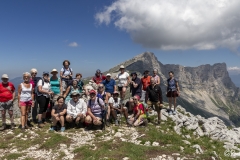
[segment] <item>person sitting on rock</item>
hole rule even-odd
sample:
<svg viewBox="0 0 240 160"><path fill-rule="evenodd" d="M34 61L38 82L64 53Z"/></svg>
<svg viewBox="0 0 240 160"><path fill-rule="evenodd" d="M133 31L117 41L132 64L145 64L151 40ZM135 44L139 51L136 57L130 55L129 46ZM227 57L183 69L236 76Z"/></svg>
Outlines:
<svg viewBox="0 0 240 160"><path fill-rule="evenodd" d="M14 85L10 82L9 81L8 82L9 78L7 74L3 74L1 78L2 79L2 83L0 83L0 108L2 119L2 128L1 126L0 131L2 131L6 129L6 110L8 110L8 112L11 122L11 129L14 129L15 125L14 123L13 108L13 103L15 96L15 89Z"/></svg>
<svg viewBox="0 0 240 160"><path fill-rule="evenodd" d="M157 71L159 71L155 68L153 71L153 76L152 76L155 80L156 85L157 84L160 84L160 76L157 75Z"/></svg>
<svg viewBox="0 0 240 160"><path fill-rule="evenodd" d="M133 114L128 120L128 124L135 126L135 127L140 125L144 123L146 126L147 120L145 118L146 116L144 111L144 107L142 103L139 102L140 98L138 95L135 95L133 98L134 103Z"/></svg>
<svg viewBox="0 0 240 160"><path fill-rule="evenodd" d="M110 109L110 108L108 104L109 95L107 95L106 91L105 93L105 88L103 84L99 84L97 92L97 97L102 99L104 101L105 105L105 109L107 113L106 114L106 122L107 120L106 125L109 126Z"/></svg>
<svg viewBox="0 0 240 160"><path fill-rule="evenodd" d="M61 87L62 85L62 91L64 95L66 91L66 90L69 85L69 83L71 80L73 76L73 71L71 67L70 69L70 61L66 60L64 60L63 63L63 68L61 68L60 73L61 81L62 83Z"/></svg>
<svg viewBox="0 0 240 160"><path fill-rule="evenodd" d="M85 120L85 124L86 122L89 126L89 124L93 124L98 126L102 125L102 118L104 118L102 114L105 105L103 100L102 99L97 97L96 95L96 91L94 90L92 90L89 92L90 96L90 100L88 101L87 108L87 116Z"/></svg>
<svg viewBox="0 0 240 160"><path fill-rule="evenodd" d="M108 99L109 98L109 96L110 98L113 93L114 92L117 90L116 85L116 84L115 80L111 78L111 74L109 73L105 76L107 77L106 80L105 80L101 83L104 85L106 94Z"/></svg>
<svg viewBox="0 0 240 160"><path fill-rule="evenodd" d="M122 65L121 64L119 71L120 69L120 72L116 78L115 80L119 79L117 80L119 80L118 85L118 90L120 93L121 103L122 103L125 97L127 88L129 84L130 80L129 75L126 71L125 73L125 67Z"/></svg>
<svg viewBox="0 0 240 160"><path fill-rule="evenodd" d="M112 98L111 96L108 102L111 110L111 114L115 121L115 124L116 126L119 125L118 119L117 118L117 114L121 114L124 113L124 115L127 122L128 115L127 111L128 112L126 107L122 107L124 106L120 103L119 92L117 91L116 90L113 94Z"/></svg>
<svg viewBox="0 0 240 160"><path fill-rule="evenodd" d="M34 90L32 84L30 83L31 75L30 73L26 72L23 75L23 83L21 83L18 87L18 104L21 111L21 120L22 130L27 129L29 128L27 124L28 117L28 113L34 105L35 101L34 100L34 93L33 95Z"/></svg>
<svg viewBox="0 0 240 160"><path fill-rule="evenodd" d="M156 82L154 78L152 76L151 81L151 85L148 86L146 90L145 101L145 102L148 106L148 108L153 108L154 105L156 112L157 110L158 118L158 124L160 124L161 120L161 109L163 105L162 98L162 91L160 85L156 84Z"/></svg>
<svg viewBox="0 0 240 160"><path fill-rule="evenodd" d="M134 95L138 95L140 98L142 95L142 84L141 79L137 77L137 73L136 72L132 72L134 73L131 73L132 81L131 79L130 86L130 91L132 94L132 98Z"/></svg>
<svg viewBox="0 0 240 160"><path fill-rule="evenodd" d="M130 116L133 112L134 104L133 99L131 96L127 102L126 102L125 106L128 111L128 113Z"/></svg>
<svg viewBox="0 0 240 160"><path fill-rule="evenodd" d="M167 91L166 96L168 97L169 105L169 110L170 108L169 115L170 115L174 114L175 116L176 112L176 106L177 108L176 101L176 97L180 96L180 92L178 80L175 78L174 77L174 72L172 71L169 72L169 77L170 77L167 81ZM174 104L174 109L172 112L172 104Z"/></svg>
<svg viewBox="0 0 240 160"><path fill-rule="evenodd" d="M72 85L69 86L66 91L64 95L66 105L71 99L71 94L72 92L76 92L80 93L80 91L78 85L78 80L77 79L73 79Z"/></svg>
<svg viewBox="0 0 240 160"><path fill-rule="evenodd" d="M96 84L100 84L102 81L106 79L106 76L103 75L99 69L97 70L96 71L95 75L92 79Z"/></svg>
<svg viewBox="0 0 240 160"><path fill-rule="evenodd" d="M85 120L86 115L87 111L87 106L83 99L80 99L80 93L76 91L73 91L71 94L71 98L72 98L67 104L67 112L66 121L70 123L72 123L74 120L77 127L82 127Z"/></svg>
<svg viewBox="0 0 240 160"><path fill-rule="evenodd" d="M82 80L82 74L81 73L77 73L76 76L77 81L78 79L78 85L80 93L83 93L81 92L85 91L85 94L88 95L88 92L84 85L84 82Z"/></svg>
<svg viewBox="0 0 240 160"><path fill-rule="evenodd" d="M61 126L61 132L64 132L65 130L65 116L67 112L67 106L64 102L64 98L63 96L59 96L57 99L57 104L54 106L53 107L51 112L52 120L52 125L50 129L50 131L52 131L56 130L57 121L58 122L60 122Z"/></svg>

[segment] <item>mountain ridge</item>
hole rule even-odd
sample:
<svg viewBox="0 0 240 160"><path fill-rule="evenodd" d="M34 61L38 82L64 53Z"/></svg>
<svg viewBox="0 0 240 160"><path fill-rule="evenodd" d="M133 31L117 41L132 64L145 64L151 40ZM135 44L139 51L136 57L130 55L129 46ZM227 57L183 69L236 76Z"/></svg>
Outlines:
<svg viewBox="0 0 240 160"><path fill-rule="evenodd" d="M216 116L220 118L229 125L240 125L240 119L237 118L240 113L240 109L237 104L240 104L240 91L238 87L236 87L229 76L227 69L226 63L217 63L212 65L208 64L195 67L185 67L181 65L177 64L162 64L152 52L145 52L115 66L104 73L114 73L118 72L120 65L124 65L127 71L136 71L142 73L146 70L152 71L155 68L157 68L161 79L161 85L163 92L163 96L166 92L166 82L168 78L168 71L174 71L176 77L180 83L181 97L178 98L178 104L182 105L189 111L195 114L201 113L202 116L209 117ZM167 98L164 96L164 101L167 102Z"/></svg>

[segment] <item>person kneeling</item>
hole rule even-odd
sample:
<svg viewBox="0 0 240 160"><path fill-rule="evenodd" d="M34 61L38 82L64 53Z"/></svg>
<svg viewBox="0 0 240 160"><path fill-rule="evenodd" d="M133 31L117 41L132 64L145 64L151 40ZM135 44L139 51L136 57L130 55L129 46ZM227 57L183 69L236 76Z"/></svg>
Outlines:
<svg viewBox="0 0 240 160"><path fill-rule="evenodd" d="M80 94L78 92L74 91L71 94L71 98L72 98L67 104L67 112L66 121L70 123L72 123L74 120L77 127L82 127L85 119L87 110L87 106L83 99L78 99L80 98Z"/></svg>
<svg viewBox="0 0 240 160"><path fill-rule="evenodd" d="M144 123L148 123L147 122L145 118L146 116L144 112L144 108L143 104L142 104L139 102L140 98L138 95L136 95L133 97L134 105L133 112L133 116L129 118L128 122L130 126L131 125L132 125L136 127L137 126L139 126Z"/></svg>
<svg viewBox="0 0 240 160"><path fill-rule="evenodd" d="M102 124L102 118L104 118L102 114L105 105L103 100L100 98L96 97L96 91L94 90L92 90L88 93L90 93L90 100L88 102L87 114L88 114L85 120L85 123L90 124L88 125L93 124L97 126L103 125Z"/></svg>
<svg viewBox="0 0 240 160"><path fill-rule="evenodd" d="M61 132L64 132L65 131L64 120L65 117L64 117L67 111L67 107L64 102L64 97L60 96L57 99L57 103L58 101L57 105L55 105L52 109L51 115L52 117L52 121L53 123L51 129L50 127L50 131L52 131L56 130L56 126L57 122L60 122L61 126Z"/></svg>

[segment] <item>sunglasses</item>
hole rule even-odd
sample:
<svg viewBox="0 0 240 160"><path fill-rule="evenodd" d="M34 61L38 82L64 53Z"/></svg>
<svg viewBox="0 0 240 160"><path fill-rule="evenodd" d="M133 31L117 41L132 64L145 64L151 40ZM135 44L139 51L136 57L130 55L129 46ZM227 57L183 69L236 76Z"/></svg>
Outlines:
<svg viewBox="0 0 240 160"><path fill-rule="evenodd" d="M44 76L49 76L49 74L44 74Z"/></svg>
<svg viewBox="0 0 240 160"><path fill-rule="evenodd" d="M103 88L103 86L99 86L98 88Z"/></svg>
<svg viewBox="0 0 240 160"><path fill-rule="evenodd" d="M38 73L36 72L31 73L36 75Z"/></svg>

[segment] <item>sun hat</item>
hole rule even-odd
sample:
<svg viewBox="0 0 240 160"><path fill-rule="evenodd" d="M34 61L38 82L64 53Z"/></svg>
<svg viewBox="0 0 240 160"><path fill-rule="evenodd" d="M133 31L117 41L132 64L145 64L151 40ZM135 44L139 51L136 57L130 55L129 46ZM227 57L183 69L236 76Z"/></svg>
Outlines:
<svg viewBox="0 0 240 160"><path fill-rule="evenodd" d="M51 72L52 75L54 72L58 73L57 69L53 69Z"/></svg>
<svg viewBox="0 0 240 160"><path fill-rule="evenodd" d="M80 93L76 91L74 91L71 93L71 97L74 96L78 95L79 97L80 95Z"/></svg>
<svg viewBox="0 0 240 160"><path fill-rule="evenodd" d="M3 74L1 78L4 78L9 79L8 75L7 74Z"/></svg>

